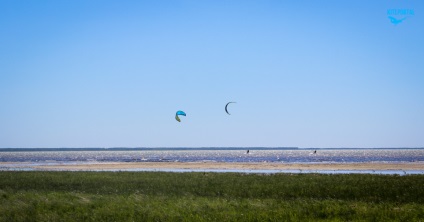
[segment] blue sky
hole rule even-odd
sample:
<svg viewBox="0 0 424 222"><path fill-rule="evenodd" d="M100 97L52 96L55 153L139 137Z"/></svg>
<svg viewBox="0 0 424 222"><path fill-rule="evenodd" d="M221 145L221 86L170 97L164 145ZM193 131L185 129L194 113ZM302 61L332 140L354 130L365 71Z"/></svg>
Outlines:
<svg viewBox="0 0 424 222"><path fill-rule="evenodd" d="M369 1L91 1L76 0L54 1L7 1L0 1L0 147L185 147L240 146L355 147L424 147L424 30L423 3L419 1L395 0ZM388 9L408 9L414 11L412 15L394 15L398 19L408 17L397 25L390 23ZM176 110L184 110L187 114L179 124L174 118ZM238 102L229 106L232 115L225 114L224 107L229 100Z"/></svg>

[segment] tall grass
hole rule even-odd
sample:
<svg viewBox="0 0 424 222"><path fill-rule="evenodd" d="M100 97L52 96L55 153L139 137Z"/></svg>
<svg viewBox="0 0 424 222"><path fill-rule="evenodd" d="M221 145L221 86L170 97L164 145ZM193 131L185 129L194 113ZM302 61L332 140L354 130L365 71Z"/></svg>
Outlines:
<svg viewBox="0 0 424 222"><path fill-rule="evenodd" d="M414 221L424 220L424 176L420 175L403 176L358 174L354 175L286 174L198 173L132 172L0 172L0 221L218 221L262 221L266 220L277 221L308 221L331 220L335 221L364 220L389 221L393 220Z"/></svg>

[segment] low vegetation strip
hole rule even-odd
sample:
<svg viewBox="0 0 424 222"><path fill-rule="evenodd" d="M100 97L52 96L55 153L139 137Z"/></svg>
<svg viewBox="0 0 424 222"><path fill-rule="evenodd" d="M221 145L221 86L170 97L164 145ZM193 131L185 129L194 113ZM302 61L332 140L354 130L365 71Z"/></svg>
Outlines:
<svg viewBox="0 0 424 222"><path fill-rule="evenodd" d="M393 175L369 175L363 174L341 175L306 174L251 174L229 173L177 173L155 172L6 172L0 172L0 221L218 221L261 221L265 220L278 221L308 221L331 220L335 221L364 220L391 221L395 220L412 221L424 221L424 175L399 176Z"/></svg>

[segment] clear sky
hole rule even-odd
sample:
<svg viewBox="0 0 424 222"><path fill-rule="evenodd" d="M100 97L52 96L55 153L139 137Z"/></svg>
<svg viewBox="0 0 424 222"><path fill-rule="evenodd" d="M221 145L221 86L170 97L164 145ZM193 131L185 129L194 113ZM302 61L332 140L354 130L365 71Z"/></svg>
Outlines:
<svg viewBox="0 0 424 222"><path fill-rule="evenodd" d="M215 1L161 1L54 0L24 1L5 0L0 2L0 148L29 147L164 147L255 146L340 147L424 147L424 2L419 0L341 1L258 1ZM184 110L188 115L177 122L174 118L176 110ZM229 106L230 115L225 113L224 106L229 100L238 102ZM389 16L399 19L407 18L396 24L392 23Z"/></svg>

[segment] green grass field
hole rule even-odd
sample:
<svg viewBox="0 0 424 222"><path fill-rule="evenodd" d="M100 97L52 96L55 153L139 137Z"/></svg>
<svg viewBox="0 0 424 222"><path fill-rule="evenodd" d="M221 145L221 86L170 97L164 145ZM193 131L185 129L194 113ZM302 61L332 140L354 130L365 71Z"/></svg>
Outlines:
<svg viewBox="0 0 424 222"><path fill-rule="evenodd" d="M321 221L424 221L424 175L401 176L385 175L331 175L309 174L272 174L268 175L256 174L221 173L176 173L154 172L13 172L5 171L0 173L0 221Z"/></svg>

